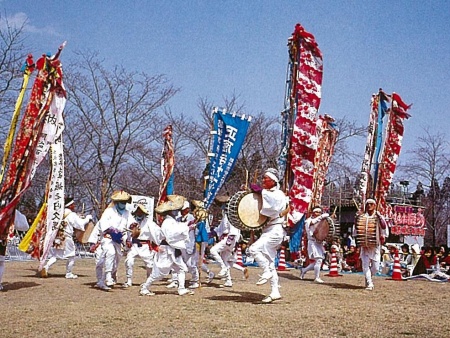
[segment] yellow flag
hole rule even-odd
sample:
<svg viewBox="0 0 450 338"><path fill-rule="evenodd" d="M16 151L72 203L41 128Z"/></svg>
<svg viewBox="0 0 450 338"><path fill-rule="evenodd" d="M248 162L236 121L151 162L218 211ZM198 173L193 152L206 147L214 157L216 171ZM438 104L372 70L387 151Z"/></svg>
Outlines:
<svg viewBox="0 0 450 338"><path fill-rule="evenodd" d="M28 83L30 75L30 72L26 71L24 74L22 85L15 107L9 132L5 142L4 149L4 154L1 168L0 169L0 183L2 182L5 170L6 165L11 149L13 138L15 134L18 119L20 114L20 110L22 105L24 96Z"/></svg>
<svg viewBox="0 0 450 338"><path fill-rule="evenodd" d="M43 203L42 207L41 208L32 225L18 246L18 249L22 251L23 252L27 252L28 249L33 235L36 229L38 224L42 217L42 215L46 209L47 205L47 203Z"/></svg>

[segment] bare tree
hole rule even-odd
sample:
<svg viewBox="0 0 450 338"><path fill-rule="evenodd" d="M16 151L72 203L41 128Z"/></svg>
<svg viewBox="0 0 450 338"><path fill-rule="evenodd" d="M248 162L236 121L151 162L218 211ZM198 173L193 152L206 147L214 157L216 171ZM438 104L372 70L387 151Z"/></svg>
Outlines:
<svg viewBox="0 0 450 338"><path fill-rule="evenodd" d="M11 122L11 117L14 110L16 100L20 89L21 81L21 66L25 61L27 53L25 52L24 41L24 32L25 22L18 26L11 25L5 15L2 17L0 13L0 140L4 141ZM0 150L0 155L3 155L3 146Z"/></svg>
<svg viewBox="0 0 450 338"><path fill-rule="evenodd" d="M181 177L175 177L177 184L186 187L179 192L187 195L200 196L204 189L203 176L208 173L208 169L205 165L210 143L210 132L213 127L213 120L212 113L214 106L206 99L200 99L198 105L200 113L198 120L189 119L182 115L176 115L171 112L167 112L168 123L172 124L176 154L177 172ZM245 112L245 106L239 103L239 98L235 93L229 97L225 97L222 108L229 112L234 112L240 115L253 115L250 124L240 155L230 176L221 192L231 194L239 190L241 185L245 182L247 173L251 175L261 173L263 167L270 165L275 166L279 150L280 136L280 128L278 117L268 116L262 113L254 115ZM202 189L196 192L192 191L194 187Z"/></svg>
<svg viewBox="0 0 450 338"><path fill-rule="evenodd" d="M148 160L148 155L154 155L154 147L161 149L158 144L162 130L161 115L157 114L177 91L162 75L151 76L145 73L128 72L123 66L117 66L110 70L104 68L96 52L78 52L74 61L66 66L66 86L68 90L68 103L65 114L66 122L65 141L68 185L73 187L77 193L88 194L96 211L100 212L106 207L107 197L115 189L130 189L129 175L138 158L145 164L151 163L141 174L139 182L152 178L154 166L152 159ZM134 184L136 191L145 192Z"/></svg>
<svg viewBox="0 0 450 338"><path fill-rule="evenodd" d="M445 178L449 175L450 167L449 144L444 135L440 133L432 134L428 129L424 129L423 134L418 137L414 151L411 151L412 159L405 165L399 167L405 177L412 181L418 181L422 183L426 191L426 197L421 200L426 209L425 214L427 225L426 239L431 237L432 244L436 246L437 235L442 232L442 228L448 224L449 220L442 211L442 200L439 187L439 182L443 182Z"/></svg>
<svg viewBox="0 0 450 338"><path fill-rule="evenodd" d="M334 154L330 166L328 176L330 177L330 181L345 177L352 177L356 178L359 174L360 168L362 162L363 154L359 154L351 147L356 138L364 138L367 134L367 127L358 124L357 122L348 120L345 116L344 118L337 119L335 123L336 123L339 133L335 148Z"/></svg>

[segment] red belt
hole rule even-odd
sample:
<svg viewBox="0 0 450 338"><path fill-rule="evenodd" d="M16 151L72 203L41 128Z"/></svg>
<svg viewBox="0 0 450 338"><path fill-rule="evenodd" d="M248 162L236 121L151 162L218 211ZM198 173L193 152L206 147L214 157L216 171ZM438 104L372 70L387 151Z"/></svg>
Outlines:
<svg viewBox="0 0 450 338"><path fill-rule="evenodd" d="M149 240L139 240L140 245L141 244L145 244L150 246L151 245L151 241Z"/></svg>

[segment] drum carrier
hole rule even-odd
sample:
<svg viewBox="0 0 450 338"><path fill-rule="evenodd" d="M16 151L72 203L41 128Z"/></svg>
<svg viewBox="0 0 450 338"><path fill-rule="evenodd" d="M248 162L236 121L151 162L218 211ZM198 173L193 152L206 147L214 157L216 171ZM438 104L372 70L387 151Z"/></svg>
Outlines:
<svg viewBox="0 0 450 338"><path fill-rule="evenodd" d="M241 230L257 230L263 228L270 218L260 214L260 211L262 207L262 198L261 194L245 191L239 191L233 195L228 202L226 209L226 213L229 221L233 226Z"/></svg>

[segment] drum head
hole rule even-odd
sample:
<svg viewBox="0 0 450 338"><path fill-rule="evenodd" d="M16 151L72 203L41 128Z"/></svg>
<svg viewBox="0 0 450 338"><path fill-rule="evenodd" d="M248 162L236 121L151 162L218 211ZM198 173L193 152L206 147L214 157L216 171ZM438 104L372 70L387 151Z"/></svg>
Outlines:
<svg viewBox="0 0 450 338"><path fill-rule="evenodd" d="M88 243L88 240L95 226L95 223L91 221L90 221L86 224L85 229L85 231L80 230L78 229L74 229L74 233L76 238L79 243L84 244Z"/></svg>
<svg viewBox="0 0 450 338"><path fill-rule="evenodd" d="M323 241L328 237L330 225L329 222L329 220L325 218L325 219L320 220L318 224L317 224L313 234L314 238L319 241Z"/></svg>
<svg viewBox="0 0 450 338"><path fill-rule="evenodd" d="M238 206L238 214L240 219L243 224L249 228L256 229L264 225L267 220L267 217L260 214L259 212L262 207L262 198L260 194L250 193L243 196Z"/></svg>

